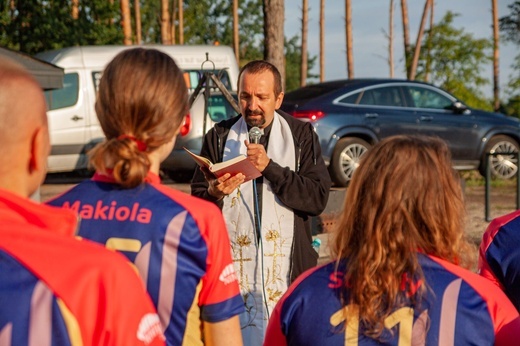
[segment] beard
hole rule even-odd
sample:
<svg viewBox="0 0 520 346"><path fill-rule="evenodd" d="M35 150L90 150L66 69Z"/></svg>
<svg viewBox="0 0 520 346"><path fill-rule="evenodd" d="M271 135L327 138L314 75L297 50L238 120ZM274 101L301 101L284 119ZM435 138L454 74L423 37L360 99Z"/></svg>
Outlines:
<svg viewBox="0 0 520 346"><path fill-rule="evenodd" d="M244 113L245 113L245 120L248 125L252 127L256 126L257 127L262 127L266 122L266 120L264 114L265 113L260 110L254 110L246 109ZM260 116L260 118L253 118L250 116Z"/></svg>

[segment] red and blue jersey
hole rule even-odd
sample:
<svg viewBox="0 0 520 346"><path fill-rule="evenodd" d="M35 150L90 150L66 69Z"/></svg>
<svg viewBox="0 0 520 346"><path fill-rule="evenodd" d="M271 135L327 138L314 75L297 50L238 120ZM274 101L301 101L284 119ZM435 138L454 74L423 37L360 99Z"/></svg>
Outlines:
<svg viewBox="0 0 520 346"><path fill-rule="evenodd" d="M382 336L386 345L513 345L517 343L520 332L520 318L510 301L496 286L475 274L440 259L419 254L420 262L428 287L418 309L411 305L399 307L385 319L384 323L391 331L386 330ZM345 293L344 278L347 263L343 260L336 271L336 262L309 270L296 280L278 303L271 316L266 334L265 345L381 345L378 341L364 336L359 323L359 311L355 305L343 306L343 301L348 301L348 291Z"/></svg>
<svg viewBox="0 0 520 346"><path fill-rule="evenodd" d="M502 289L520 312L520 250L519 246L520 242L520 210L492 220L483 236L479 251L479 258L478 267L480 275L489 279Z"/></svg>
<svg viewBox="0 0 520 346"><path fill-rule="evenodd" d="M121 252L135 264L158 311L168 344L175 345L187 344L192 345L201 344L201 320L213 323L223 321L241 313L244 308L232 262L230 244L222 215L218 207L211 203L161 185L158 176L149 174L147 182L133 189L124 189L114 183L112 177L96 174L92 180L83 182L64 194L49 202L53 205L72 209L77 212L81 219L79 235Z"/></svg>
<svg viewBox="0 0 520 346"><path fill-rule="evenodd" d="M0 192L0 345L9 345L164 345L164 340L158 316L136 272L121 255L112 252L90 242L77 240L73 236L76 226L76 216L68 211L37 204L5 191Z"/></svg>

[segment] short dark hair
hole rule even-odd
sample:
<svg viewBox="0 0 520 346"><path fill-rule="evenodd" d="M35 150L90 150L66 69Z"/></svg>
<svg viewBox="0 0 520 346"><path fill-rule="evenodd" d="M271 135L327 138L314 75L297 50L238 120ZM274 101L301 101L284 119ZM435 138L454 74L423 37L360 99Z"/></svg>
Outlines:
<svg viewBox="0 0 520 346"><path fill-rule="evenodd" d="M274 92L277 97L282 91L282 80L281 75L278 69L272 64L264 60L255 60L248 63L241 68L238 78L238 85L239 87L241 75L246 72L253 74L257 74L266 71L268 71L272 73L274 80Z"/></svg>

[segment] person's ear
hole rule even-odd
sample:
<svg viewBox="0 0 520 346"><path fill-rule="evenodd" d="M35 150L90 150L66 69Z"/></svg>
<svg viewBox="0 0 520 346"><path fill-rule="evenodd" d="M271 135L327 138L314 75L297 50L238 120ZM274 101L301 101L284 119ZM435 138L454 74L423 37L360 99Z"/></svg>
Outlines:
<svg viewBox="0 0 520 346"><path fill-rule="evenodd" d="M282 104L284 96L284 92L279 92L281 93L277 96L275 104L275 109L279 109Z"/></svg>
<svg viewBox="0 0 520 346"><path fill-rule="evenodd" d="M44 175L46 173L47 165L47 159L49 152L49 140L47 130L45 127L38 127L34 132L31 139L29 165L28 169L30 174L40 173Z"/></svg>

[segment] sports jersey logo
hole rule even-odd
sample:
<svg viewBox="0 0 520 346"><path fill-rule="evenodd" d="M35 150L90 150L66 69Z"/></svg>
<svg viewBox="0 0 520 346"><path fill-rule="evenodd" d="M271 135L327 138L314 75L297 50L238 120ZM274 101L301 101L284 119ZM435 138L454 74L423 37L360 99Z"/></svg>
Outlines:
<svg viewBox="0 0 520 346"><path fill-rule="evenodd" d="M163 340L165 340L162 330L162 328L159 317L157 314L152 313L148 313L142 318L139 324L137 332L137 336L138 340L143 341L147 345L151 343L156 337L158 337Z"/></svg>
<svg viewBox="0 0 520 346"><path fill-rule="evenodd" d="M235 281L237 281L237 278L233 264L228 264L224 269L220 275L219 278L220 282L221 281L226 285Z"/></svg>
<svg viewBox="0 0 520 346"><path fill-rule="evenodd" d="M113 201L108 204L104 205L102 200L93 205L87 203L81 204L81 201L76 201L71 204L68 200L63 205L64 208L68 208L78 213L81 218L86 219L107 220L128 221L149 224L153 213L150 209L140 207L139 203L134 203L131 207L125 206L118 206L116 201Z"/></svg>

